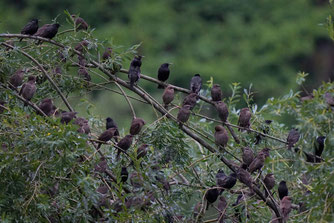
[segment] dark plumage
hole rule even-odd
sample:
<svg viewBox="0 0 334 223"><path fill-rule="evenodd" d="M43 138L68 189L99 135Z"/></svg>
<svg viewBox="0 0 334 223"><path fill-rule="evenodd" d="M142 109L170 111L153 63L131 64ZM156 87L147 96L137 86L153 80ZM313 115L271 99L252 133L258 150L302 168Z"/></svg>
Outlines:
<svg viewBox="0 0 334 223"><path fill-rule="evenodd" d="M146 124L144 120L140 118L134 118L132 121L130 129L130 133L131 135L135 135L139 134L139 133L144 125Z"/></svg>
<svg viewBox="0 0 334 223"><path fill-rule="evenodd" d="M227 177L223 170L219 169L216 175L216 184L218 187L222 187L219 185L222 185L222 181ZM221 189L221 192L225 190L223 189Z"/></svg>
<svg viewBox="0 0 334 223"><path fill-rule="evenodd" d="M211 90L211 93L212 101L221 101L222 99L222 91L219 84L214 84Z"/></svg>
<svg viewBox="0 0 334 223"><path fill-rule="evenodd" d="M88 119L87 121L86 119L81 117L77 117L74 122L74 124L79 125L79 127L78 132L88 134L90 133L90 128L88 123Z"/></svg>
<svg viewBox="0 0 334 223"><path fill-rule="evenodd" d="M11 77L10 76L9 83L12 85L11 87L10 85L11 89L13 85L14 88L16 88L21 85L22 85L24 76L24 71L21 69L17 70Z"/></svg>
<svg viewBox="0 0 334 223"><path fill-rule="evenodd" d="M265 155L265 158L269 157L270 153L270 148L266 148L262 149L262 150L258 152L257 156L261 156L259 155L263 154Z"/></svg>
<svg viewBox="0 0 334 223"><path fill-rule="evenodd" d="M142 63L141 58L142 60L142 56L135 56L133 60L131 62L130 66L133 65L131 66L137 67L141 67Z"/></svg>
<svg viewBox="0 0 334 223"><path fill-rule="evenodd" d="M225 147L227 145L229 138L228 134L225 128L221 125L217 125L215 128L215 133L214 135L215 139L215 143L219 146Z"/></svg>
<svg viewBox="0 0 334 223"><path fill-rule="evenodd" d="M326 137L324 136L320 136L318 137L317 137L315 142L314 145L315 150L314 153L315 155L320 157L321 156L324 149L324 145Z"/></svg>
<svg viewBox="0 0 334 223"><path fill-rule="evenodd" d="M174 91L173 87L169 85L164 91L162 97L164 105L164 106L167 110L169 104L174 100Z"/></svg>
<svg viewBox="0 0 334 223"><path fill-rule="evenodd" d="M139 159L145 157L148 151L148 145L146 144L144 144L140 146L137 150L137 159Z"/></svg>
<svg viewBox="0 0 334 223"><path fill-rule="evenodd" d="M102 56L102 60L104 61L110 58L112 53L112 50L109 46L104 52Z"/></svg>
<svg viewBox="0 0 334 223"><path fill-rule="evenodd" d="M53 104L52 99L48 98L44 98L46 99L43 99L40 103L38 107L48 116L51 116L53 113Z"/></svg>
<svg viewBox="0 0 334 223"><path fill-rule="evenodd" d="M55 24L46 24L39 28L37 32L33 35L42 37L46 38L51 39L57 34L58 30L58 29L60 26L61 25L57 23Z"/></svg>
<svg viewBox="0 0 334 223"><path fill-rule="evenodd" d="M222 187L225 189L230 189L235 185L237 181L237 177L236 173L232 173L228 176L222 176L222 175L217 178L218 173L217 172L216 178L217 186Z"/></svg>
<svg viewBox="0 0 334 223"><path fill-rule="evenodd" d="M76 117L77 112L62 112L61 115L61 123L66 124L67 124L71 121Z"/></svg>
<svg viewBox="0 0 334 223"><path fill-rule="evenodd" d="M5 109L4 104L5 106L5 101L1 100L0 101L0 114L2 114L3 113Z"/></svg>
<svg viewBox="0 0 334 223"><path fill-rule="evenodd" d="M332 93L326 92L328 93L325 93L324 97L326 102L329 106L334 106L334 97L330 94Z"/></svg>
<svg viewBox="0 0 334 223"><path fill-rule="evenodd" d="M199 96L195 93L190 93L189 95L184 98L182 106L187 105L191 106L190 107L190 111L191 110L195 107L198 97Z"/></svg>
<svg viewBox="0 0 334 223"><path fill-rule="evenodd" d="M169 63L166 63L162 64L158 70L158 80L159 80L163 82L165 82L169 77L170 72L169 67L170 64ZM164 87L164 86L159 84L158 87L159 89L163 89Z"/></svg>
<svg viewBox="0 0 334 223"><path fill-rule="evenodd" d="M138 188L142 187L143 185L143 179L141 175L137 172L132 172L130 175L130 182L133 187Z"/></svg>
<svg viewBox="0 0 334 223"><path fill-rule="evenodd" d="M108 166L107 164L107 160L103 157L102 158L101 156L100 161L99 163L95 165L94 170L97 172L104 173L106 170Z"/></svg>
<svg viewBox="0 0 334 223"><path fill-rule="evenodd" d="M118 142L118 138L120 134L119 133L118 127L114 120L112 118L108 117L106 119L106 129L113 128L117 129L116 130L114 134L114 138L116 142Z"/></svg>
<svg viewBox="0 0 334 223"><path fill-rule="evenodd" d="M129 149L132 144L133 139L133 135L127 135L119 141L117 145L120 149L118 149L117 154L117 160L119 157L121 152L125 152ZM121 148L122 150L122 151L120 150Z"/></svg>
<svg viewBox="0 0 334 223"><path fill-rule="evenodd" d="M291 211L291 205L292 207L291 198L287 196L285 196L281 201L280 206L280 210L284 221L285 223L288 218Z"/></svg>
<svg viewBox="0 0 334 223"><path fill-rule="evenodd" d="M116 129L114 128L110 128L108 129L101 134L98 138L99 142L100 141L106 142L112 139L115 133ZM99 148L101 144L97 147Z"/></svg>
<svg viewBox="0 0 334 223"><path fill-rule="evenodd" d="M265 159L265 154L261 153L262 154L257 155L250 165L249 166L249 172L252 173L256 171L257 170L259 170L263 167Z"/></svg>
<svg viewBox="0 0 334 223"><path fill-rule="evenodd" d="M243 162L244 163L248 166L253 162L254 158L254 153L252 149L248 147L244 147L243 150L242 158Z"/></svg>
<svg viewBox="0 0 334 223"><path fill-rule="evenodd" d="M215 202L217 199L219 195L219 192L217 188L212 188L214 189L209 189L205 195L205 197L208 202L209 203L211 204Z"/></svg>
<svg viewBox="0 0 334 223"><path fill-rule="evenodd" d="M140 75L141 71L139 66L136 66L130 65L128 76L130 83L130 87L133 88L134 84L138 82L140 78Z"/></svg>
<svg viewBox="0 0 334 223"><path fill-rule="evenodd" d="M121 172L121 181L124 183L127 181L129 174L126 167L122 167Z"/></svg>
<svg viewBox="0 0 334 223"><path fill-rule="evenodd" d="M241 183L245 184L246 185L251 188L252 188L252 178L249 172L244 169L245 168L239 167L237 170L237 177Z"/></svg>
<svg viewBox="0 0 334 223"><path fill-rule="evenodd" d="M273 189L273 188L275 185L275 178L273 174L271 173L270 173L266 175L263 181L267 189L269 190Z"/></svg>
<svg viewBox="0 0 334 223"><path fill-rule="evenodd" d="M250 112L249 108L242 108L239 115L238 125L241 127L248 128L250 127L251 112Z"/></svg>
<svg viewBox="0 0 334 223"><path fill-rule="evenodd" d="M302 151L306 158L306 162L313 163L319 163L323 161L323 159L319 156L314 155L314 154L303 151ZM300 149L298 148L296 148L294 149L296 153L300 151Z"/></svg>
<svg viewBox="0 0 334 223"><path fill-rule="evenodd" d="M285 181L281 181L279 184L278 189L278 190L279 197L282 201L283 197L288 196L288 188Z"/></svg>
<svg viewBox="0 0 334 223"><path fill-rule="evenodd" d="M200 92L202 85L202 80L200 76L200 74L195 74L193 78L191 79L190 84L190 88L191 92L198 94Z"/></svg>
<svg viewBox="0 0 334 223"><path fill-rule="evenodd" d="M79 17L75 16L77 15L72 15L72 19L73 19L76 26L76 29L79 30L86 30L88 29L88 25L83 18Z"/></svg>
<svg viewBox="0 0 334 223"><path fill-rule="evenodd" d="M190 105L185 105L181 108L180 109L177 116L177 121L178 121L180 125L183 125L181 124L187 122L190 116Z"/></svg>
<svg viewBox="0 0 334 223"><path fill-rule="evenodd" d="M21 34L30 35L32 35L36 33L38 29L39 25L38 27L38 19L33 19L25 25L21 31ZM21 37L20 42L22 39Z"/></svg>
<svg viewBox="0 0 334 223"><path fill-rule="evenodd" d="M31 100L36 91L36 84L35 86L36 77L31 75L31 76L28 77L28 81L24 84L23 85L21 89L19 94L23 96L22 97L29 101ZM25 102L25 106L27 105Z"/></svg>
<svg viewBox="0 0 334 223"><path fill-rule="evenodd" d="M297 143L300 137L300 132L299 134L298 129L291 129L288 135L287 140L288 145L288 149L291 150L291 149L295 144L296 143Z"/></svg>
<svg viewBox="0 0 334 223"><path fill-rule="evenodd" d="M218 115L222 122L226 122L229 114L228 108L226 104L222 101L218 101L215 105L216 108L218 112Z"/></svg>
<svg viewBox="0 0 334 223"><path fill-rule="evenodd" d="M91 81L91 77L88 72L86 68L84 67L82 67L78 69L78 75L82 77L84 77L82 78L86 81Z"/></svg>

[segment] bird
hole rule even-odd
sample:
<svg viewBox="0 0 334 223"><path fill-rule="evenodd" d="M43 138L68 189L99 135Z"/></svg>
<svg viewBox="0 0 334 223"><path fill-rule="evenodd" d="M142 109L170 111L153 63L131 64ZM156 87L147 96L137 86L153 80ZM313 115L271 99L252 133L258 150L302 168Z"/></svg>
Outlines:
<svg viewBox="0 0 334 223"><path fill-rule="evenodd" d="M183 105L185 106L181 107L177 115L177 121L178 121L180 126L182 126L182 124L187 122L190 116L190 105Z"/></svg>
<svg viewBox="0 0 334 223"><path fill-rule="evenodd" d="M229 138L228 134L225 128L221 125L217 125L216 127L215 125L215 132L214 136L215 138L215 142L218 146L222 146L223 148L227 145Z"/></svg>
<svg viewBox="0 0 334 223"><path fill-rule="evenodd" d="M143 179L141 175L137 172L132 172L130 175L130 182L133 187L138 188L142 187L143 185Z"/></svg>
<svg viewBox="0 0 334 223"><path fill-rule="evenodd" d="M4 106L6 102L2 100L0 100L0 114L2 114L4 112L5 108Z"/></svg>
<svg viewBox="0 0 334 223"><path fill-rule="evenodd" d="M281 201L280 204L280 209L283 219L283 220L285 223L288 218L291 211L292 205L291 198L288 196L284 196Z"/></svg>
<svg viewBox="0 0 334 223"><path fill-rule="evenodd" d="M228 108L226 104L222 101L219 101L215 103L215 106L218 112L218 115L222 122L226 122L229 114Z"/></svg>
<svg viewBox="0 0 334 223"><path fill-rule="evenodd" d="M250 173L243 168L243 166L239 167L237 169L236 175L237 173L237 179L238 177L239 181L252 189L252 179Z"/></svg>
<svg viewBox="0 0 334 223"><path fill-rule="evenodd" d="M288 135L287 140L288 145L288 149L291 150L291 149L298 141L300 137L300 132L299 134L298 129L294 128L292 129L291 129Z"/></svg>
<svg viewBox="0 0 334 223"><path fill-rule="evenodd" d="M35 34L33 35L51 39L56 35L60 26L60 24L56 23L54 24L46 24L39 28Z"/></svg>
<svg viewBox="0 0 334 223"><path fill-rule="evenodd" d="M137 150L137 160L141 158L145 157L148 151L148 144L144 144L140 146Z"/></svg>
<svg viewBox="0 0 334 223"><path fill-rule="evenodd" d="M279 184L278 188L278 192L280 200L284 199L283 198L283 197L288 196L288 188L286 184L286 181L281 181Z"/></svg>
<svg viewBox="0 0 334 223"><path fill-rule="evenodd" d="M138 132L140 132L142 128L146 123L143 119L139 118L133 118L130 129L130 134L132 135L136 135L140 133Z"/></svg>
<svg viewBox="0 0 334 223"><path fill-rule="evenodd" d="M131 62L130 66L133 65L131 66L137 67L141 67L142 63L141 59L142 59L143 56L138 55L134 57L134 58Z"/></svg>
<svg viewBox="0 0 334 223"><path fill-rule="evenodd" d="M190 93L189 95L185 97L183 101L182 106L187 105L191 106L190 107L190 111L191 110L195 107L198 97L199 96L195 93Z"/></svg>
<svg viewBox="0 0 334 223"><path fill-rule="evenodd" d="M212 88L211 89L211 93L212 101L221 101L222 99L222 91L219 84L214 84Z"/></svg>
<svg viewBox="0 0 334 223"><path fill-rule="evenodd" d="M250 126L251 113L249 109L250 108L242 108L239 115L238 125L241 127L245 128L249 128ZM240 132L240 129L239 130Z"/></svg>
<svg viewBox="0 0 334 223"><path fill-rule="evenodd" d="M162 171L159 171L157 175L156 174L155 178L162 186L167 193L168 193L168 192L170 189L170 185L169 181L164 177L166 176L164 176Z"/></svg>
<svg viewBox="0 0 334 223"><path fill-rule="evenodd" d="M52 99L48 98L44 98L46 99L43 99L40 103L38 107L41 109L39 110L42 110L44 114L48 115L46 116L51 116L53 113L53 104Z"/></svg>
<svg viewBox="0 0 334 223"><path fill-rule="evenodd" d="M121 182L125 183L127 181L129 174L126 167L122 167L121 172Z"/></svg>
<svg viewBox="0 0 334 223"><path fill-rule="evenodd" d="M22 85L24 76L24 72L23 69L21 69L17 70L10 78L9 81L10 85L9 87L13 89L15 89L21 85Z"/></svg>
<svg viewBox="0 0 334 223"><path fill-rule="evenodd" d="M67 124L71 121L76 117L77 112L73 112L71 111L69 112L65 112L65 111L61 113L61 123L66 124Z"/></svg>
<svg viewBox="0 0 334 223"><path fill-rule="evenodd" d="M265 177L263 181L266 188L265 191L265 197L269 196L268 195L267 189L269 192L275 185L275 179L274 174L270 173L268 173Z"/></svg>
<svg viewBox="0 0 334 223"><path fill-rule="evenodd" d="M90 133L90 128L88 123L88 119L87 121L86 119L81 117L77 117L74 122L74 124L79 125L79 127L78 132L88 134Z"/></svg>
<svg viewBox="0 0 334 223"><path fill-rule="evenodd" d="M112 139L116 131L116 129L114 128L110 128L106 130L98 137L99 142L100 141L106 142ZM99 143L97 147L98 150L101 147L102 143Z"/></svg>
<svg viewBox="0 0 334 223"><path fill-rule="evenodd" d="M241 150L243 150L242 159L244 164L245 163L248 167L251 164L254 159L254 154L253 150L249 147L245 147Z"/></svg>
<svg viewBox="0 0 334 223"><path fill-rule="evenodd" d="M324 96L326 103L330 106L334 106L334 97L330 94L332 93L326 92Z"/></svg>
<svg viewBox="0 0 334 223"><path fill-rule="evenodd" d="M190 89L192 93L196 93L197 95L200 91L202 86L202 78L201 80L200 74L195 74L192 78L190 82Z"/></svg>
<svg viewBox="0 0 334 223"><path fill-rule="evenodd" d="M266 157L265 158L265 154L261 153L262 154L257 155L250 165L249 166L249 171L251 174L257 170L259 170L264 166L264 162Z"/></svg>
<svg viewBox="0 0 334 223"><path fill-rule="evenodd" d="M91 77L88 72L86 68L84 67L82 67L78 69L78 75L82 77L83 77L84 80L89 82L90 80L91 82Z"/></svg>
<svg viewBox="0 0 334 223"><path fill-rule="evenodd" d="M323 161L323 159L321 157L314 154L303 151L302 151L306 158L306 162L313 163L319 163ZM300 150L299 148L298 148L296 148L294 149L297 154Z"/></svg>
<svg viewBox="0 0 334 223"><path fill-rule="evenodd" d="M158 80L164 82L169 78L170 71L169 67L170 63L165 63L161 64L161 65L158 70ZM164 87L164 86L159 84L158 87L159 89L163 89Z"/></svg>
<svg viewBox="0 0 334 223"><path fill-rule="evenodd" d="M86 30L88 29L88 25L83 18L77 16L73 14L72 16L71 14L71 16L75 23L77 31L78 30Z"/></svg>
<svg viewBox="0 0 334 223"><path fill-rule="evenodd" d="M36 84L35 86L36 77L32 75L31 74L28 78L28 81L24 84L20 90L19 95L23 95L21 96L28 101L30 101L34 95L36 91ZM28 103L24 103L25 107L27 104Z"/></svg>
<svg viewBox="0 0 334 223"><path fill-rule="evenodd" d="M324 149L324 145L326 137L324 136L318 136L316 139L316 140L314 144L315 151L314 152L315 155L321 157L322 153Z"/></svg>
<svg viewBox="0 0 334 223"><path fill-rule="evenodd" d="M226 211L225 211L227 206L227 202L224 196L220 196L218 200L217 209L218 207L219 214L218 223L223 223L224 221L224 216Z"/></svg>
<svg viewBox="0 0 334 223"><path fill-rule="evenodd" d="M74 48L76 50L80 52L81 53L83 53L85 48L88 48L86 47L90 44L89 43L87 40L83 40L78 43L77 44Z"/></svg>
<svg viewBox="0 0 334 223"><path fill-rule="evenodd" d="M115 128L116 130L114 136L115 141L118 142L118 137L120 136L117 124L115 122L112 118L108 117L106 119L106 130L110 128Z"/></svg>
<svg viewBox="0 0 334 223"><path fill-rule="evenodd" d="M272 149L265 147L267 148L265 148L258 152L257 156L261 156L259 155L264 154L266 159L268 157L270 156L270 150Z"/></svg>
<svg viewBox="0 0 334 223"><path fill-rule="evenodd" d="M21 33L21 34L28 35L32 35L36 33L39 27L38 23L38 19L33 19L29 22L22 28ZM20 40L21 42L23 38L20 38Z"/></svg>
<svg viewBox="0 0 334 223"><path fill-rule="evenodd" d="M264 125L263 125L259 127L261 128L263 133L266 134L268 134L270 130L270 127L269 126L272 122L272 120L265 120ZM261 134L257 134L256 136L255 145L257 145L261 142L262 138Z"/></svg>
<svg viewBox="0 0 334 223"><path fill-rule="evenodd" d="M164 106L167 110L169 104L174 100L174 88L172 86L168 85L166 89L164 91L162 97L164 105Z"/></svg>
<svg viewBox="0 0 334 223"><path fill-rule="evenodd" d="M104 173L106 170L108 166L107 161L105 158L106 157L101 157L100 160L100 162L96 164L94 168L95 172L97 172Z"/></svg>
<svg viewBox="0 0 334 223"><path fill-rule="evenodd" d="M217 199L219 195L219 192L217 188L212 188L210 189L206 192L205 197L208 202L210 204L214 203ZM208 208L208 206L210 205L207 205L207 210Z"/></svg>
<svg viewBox="0 0 334 223"><path fill-rule="evenodd" d="M216 177L216 183L218 187L221 187L225 189L230 189L235 185L237 181L237 177L236 173L233 172L228 176L224 174L225 175L221 174L219 176L217 172Z"/></svg>
<svg viewBox="0 0 334 223"><path fill-rule="evenodd" d="M132 144L133 139L133 135L126 135L125 137L120 140L117 144L117 148L118 148L116 159L119 159L120 155L121 152L125 152L129 149ZM120 150L121 149L123 150Z"/></svg>
<svg viewBox="0 0 334 223"><path fill-rule="evenodd" d="M102 56L102 60L105 61L111 57L112 52L112 48L108 47L109 48L106 48Z"/></svg>
<svg viewBox="0 0 334 223"><path fill-rule="evenodd" d="M141 71L139 66L134 66L131 64L128 72L128 76L130 83L130 87L133 88L134 84L138 82L140 78L140 75Z"/></svg>

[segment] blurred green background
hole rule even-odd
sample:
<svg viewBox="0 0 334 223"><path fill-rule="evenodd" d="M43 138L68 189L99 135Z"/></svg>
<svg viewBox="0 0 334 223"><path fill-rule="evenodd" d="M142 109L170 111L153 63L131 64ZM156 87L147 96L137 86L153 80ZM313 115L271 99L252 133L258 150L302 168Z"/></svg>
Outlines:
<svg viewBox="0 0 334 223"><path fill-rule="evenodd" d="M252 83L256 102L262 105L268 97L284 95L291 89L297 90L296 75L299 70L311 73L306 83L306 88L311 90L322 82L333 78L334 58L334 46L328 38L327 30L324 24L329 13L328 0L282 0L278 1L266 0L199 0L195 1L185 0L102 0L97 1L85 0L60 0L56 1L42 0L0 0L0 32L18 33L30 18L37 18L41 20L40 24L49 23L55 18L62 24L66 24L64 10L79 14L95 29L94 36L99 39L126 48L142 42L139 53L146 56L143 60L142 73L156 77L158 67L165 62L172 62L170 82L188 88L190 78L196 73L200 73L204 83L212 77L215 83L220 83L225 96L230 95L231 91L228 86L234 82L241 82L242 86L246 88ZM103 118L110 116L120 119L126 113L130 115L127 105L120 96L112 95L108 92L96 92L88 97L94 106L94 111ZM155 85L142 80L139 84L160 99L161 90L157 90ZM141 117L148 116L147 111L141 104L135 104L136 109ZM128 68L130 60L123 67ZM62 26L60 31L65 30Z"/></svg>

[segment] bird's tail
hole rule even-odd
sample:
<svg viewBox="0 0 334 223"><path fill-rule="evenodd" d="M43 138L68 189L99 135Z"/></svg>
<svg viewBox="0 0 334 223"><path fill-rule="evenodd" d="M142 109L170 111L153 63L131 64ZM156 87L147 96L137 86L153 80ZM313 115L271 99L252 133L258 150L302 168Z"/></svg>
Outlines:
<svg viewBox="0 0 334 223"><path fill-rule="evenodd" d="M24 38L20 38L19 42L21 42L23 39Z"/></svg>
<svg viewBox="0 0 334 223"><path fill-rule="evenodd" d="M158 89L164 89L165 87L164 86L159 84L158 87Z"/></svg>

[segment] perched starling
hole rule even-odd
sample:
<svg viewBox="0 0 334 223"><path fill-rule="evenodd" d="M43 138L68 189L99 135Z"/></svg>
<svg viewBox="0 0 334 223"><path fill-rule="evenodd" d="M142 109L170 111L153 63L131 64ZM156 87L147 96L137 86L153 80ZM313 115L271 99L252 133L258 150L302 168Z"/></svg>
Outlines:
<svg viewBox="0 0 334 223"><path fill-rule="evenodd" d="M280 206L280 210L284 221L285 223L289 216L289 214L291 211L291 205L292 207L291 198L288 196L284 196L281 201Z"/></svg>
<svg viewBox="0 0 334 223"><path fill-rule="evenodd" d="M317 137L315 142L314 145L315 150L314 154L317 156L321 157L322 153L324 149L324 145L326 137L324 136L320 136L318 137Z"/></svg>
<svg viewBox="0 0 334 223"><path fill-rule="evenodd" d="M226 214L224 214L226 211L227 206L227 202L224 196L220 196L218 200L218 204L217 206L219 213L219 218L218 223L223 223L224 221L224 215Z"/></svg>
<svg viewBox="0 0 334 223"><path fill-rule="evenodd" d="M328 92L327 93L326 92L324 96L326 103L330 106L334 106L334 97Z"/></svg>
<svg viewBox="0 0 334 223"><path fill-rule="evenodd" d="M130 133L131 135L135 135L139 134L139 133L144 125L146 124L144 120L140 118L133 118L130 129Z"/></svg>
<svg viewBox="0 0 334 223"><path fill-rule="evenodd" d="M272 120L265 120L264 124L266 125L259 127L261 128L263 133L266 134L268 134L270 130L270 127L269 126L272 122ZM257 134L256 137L255 145L257 145L261 142L262 138L262 135L261 134Z"/></svg>
<svg viewBox="0 0 334 223"><path fill-rule="evenodd" d="M143 198L138 196L130 196L132 197L128 197L125 203L126 208L128 209L132 207L137 208L135 207L139 207L141 206L143 202Z"/></svg>
<svg viewBox="0 0 334 223"><path fill-rule="evenodd" d="M22 97L29 101L31 100L36 91L36 84L35 86L36 77L31 75L31 76L28 77L28 81L24 84L23 85L21 89L19 94L23 96ZM25 102L25 106L27 105Z"/></svg>
<svg viewBox="0 0 334 223"><path fill-rule="evenodd" d="M218 112L218 115L222 122L226 122L229 114L228 108L226 104L222 101L218 101L215 105L216 108Z"/></svg>
<svg viewBox="0 0 334 223"><path fill-rule="evenodd" d="M133 60L131 62L130 66L139 67L141 67L142 63L141 58L142 60L142 56L135 56Z"/></svg>
<svg viewBox="0 0 334 223"><path fill-rule="evenodd" d="M113 128L117 129L116 130L114 136L115 141L118 142L119 133L117 124L115 122L112 118L108 117L106 119L106 129Z"/></svg>
<svg viewBox="0 0 334 223"><path fill-rule="evenodd" d="M137 159L139 159L145 157L148 151L148 145L146 144L144 144L140 146L137 150Z"/></svg>
<svg viewBox="0 0 334 223"><path fill-rule="evenodd" d="M39 28L37 32L33 35L42 37L46 38L51 39L57 34L58 30L58 29L60 26L61 25L57 23L55 24L46 24Z"/></svg>
<svg viewBox="0 0 334 223"><path fill-rule="evenodd" d="M190 106L190 110L191 110L195 107L198 97L199 96L195 93L190 93L189 95L184 98L182 106L188 105Z"/></svg>
<svg viewBox="0 0 334 223"><path fill-rule="evenodd" d="M221 101L222 99L222 91L219 84L214 84L211 90L211 93L212 101Z"/></svg>
<svg viewBox="0 0 334 223"><path fill-rule="evenodd" d="M129 72L128 71L128 76L130 83L130 87L133 88L134 84L138 82L140 78L140 75L141 71L139 66L136 66L130 65Z"/></svg>
<svg viewBox="0 0 334 223"><path fill-rule="evenodd" d="M106 170L108 166L107 161L103 156L102 158L101 156L100 161L99 163L95 165L94 170L97 172L104 173Z"/></svg>
<svg viewBox="0 0 334 223"><path fill-rule="evenodd" d="M77 15L72 15L72 19L74 20L76 27L77 30L86 30L88 29L88 25L84 20L83 18L79 17L75 16Z"/></svg>
<svg viewBox="0 0 334 223"><path fill-rule="evenodd" d="M134 172L130 174L130 182L133 187L138 188L142 187L143 185L143 179L141 175L137 172Z"/></svg>
<svg viewBox="0 0 334 223"><path fill-rule="evenodd" d="M263 167L265 159L265 154L261 153L262 154L257 155L250 165L249 166L249 172L252 173L256 171L257 170L259 170Z"/></svg>
<svg viewBox="0 0 334 223"><path fill-rule="evenodd" d="M118 149L117 156L117 160L119 157L121 152L125 152L129 149L132 144L133 139L133 135L127 135L119 141L117 145ZM121 148L122 150L122 151L120 150Z"/></svg>
<svg viewBox="0 0 334 223"><path fill-rule="evenodd" d="M61 123L62 123L65 124L63 123L67 124L71 121L76 117L77 112L62 112L61 115Z"/></svg>
<svg viewBox="0 0 334 223"><path fill-rule="evenodd" d="M194 93L198 94L200 92L202 85L202 80L200 76L200 74L195 74L193 78L191 79L190 84L190 89L192 93Z"/></svg>
<svg viewBox="0 0 334 223"><path fill-rule="evenodd" d="M129 173L128 172L126 167L122 167L121 172L121 181L124 183L127 181Z"/></svg>
<svg viewBox="0 0 334 223"><path fill-rule="evenodd" d="M241 150L243 150L242 159L244 164L245 163L248 167L251 164L254 159L254 154L253 150L249 147L245 147Z"/></svg>
<svg viewBox="0 0 334 223"><path fill-rule="evenodd" d="M164 103L164 107L167 109L169 104L174 100L174 91L173 87L169 85L164 91L162 97Z"/></svg>
<svg viewBox="0 0 334 223"><path fill-rule="evenodd" d="M217 188L212 188L214 189L209 189L205 195L205 197L208 202L209 203L211 204L215 202L217 199L219 195L219 192Z"/></svg>
<svg viewBox="0 0 334 223"><path fill-rule="evenodd" d="M215 133L214 135L215 139L215 143L219 146L225 147L227 145L229 138L228 134L225 128L221 125L217 125L215 128Z"/></svg>
<svg viewBox="0 0 334 223"><path fill-rule="evenodd" d="M262 149L262 150L258 152L257 156L261 156L259 155L263 154L265 155L265 158L269 157L270 153L270 148L266 148Z"/></svg>
<svg viewBox="0 0 334 223"><path fill-rule="evenodd" d="M80 52L81 53L83 53L85 48L88 48L86 47L90 44L89 43L87 40L83 40L81 41L76 45L74 49Z"/></svg>
<svg viewBox="0 0 334 223"><path fill-rule="evenodd" d="M218 173L217 172L216 179L217 186L221 187L225 189L230 189L235 185L237 181L237 177L236 173L232 173L228 176L222 176L222 175L217 178Z"/></svg>
<svg viewBox="0 0 334 223"><path fill-rule="evenodd" d="M112 139L116 131L116 129L115 128L111 128L109 129L108 129L101 134L98 138L99 142L100 141L106 142ZM97 148L98 150L102 144L100 142Z"/></svg>
<svg viewBox="0 0 334 223"><path fill-rule="evenodd" d="M181 123L186 123L188 120L190 116L190 105L184 105L179 111L177 117L177 121L178 121L181 126L183 124Z"/></svg>
<svg viewBox="0 0 334 223"><path fill-rule="evenodd" d="M30 35L32 35L36 33L38 29L39 25L38 27L38 19L33 19L25 25L21 31L21 34ZM22 39L21 37L20 42Z"/></svg>
<svg viewBox="0 0 334 223"><path fill-rule="evenodd" d="M167 63L163 63L165 64L162 64L158 70L158 80L164 82L169 78L170 71L169 69L169 65L171 64ZM158 87L159 89L163 89L164 87L164 86L159 84Z"/></svg>
<svg viewBox="0 0 334 223"><path fill-rule="evenodd" d="M167 193L170 189L170 185L169 182L161 172L160 170L160 172L161 174L155 176L155 178L158 182L162 184L162 186Z"/></svg>
<svg viewBox="0 0 334 223"><path fill-rule="evenodd" d="M282 181L279 183L278 190L279 197L282 201L283 197L288 196L288 189L285 181Z"/></svg>
<svg viewBox="0 0 334 223"><path fill-rule="evenodd" d="M271 173L270 173L266 175L263 181L265 185L269 192L275 185L275 178L273 174ZM268 195L268 193L266 189L265 190L265 197L269 196Z"/></svg>
<svg viewBox="0 0 334 223"><path fill-rule="evenodd" d="M288 148L290 151L291 149L295 144L296 143L297 143L300 137L300 132L299 134L298 129L294 129L290 130L290 131L287 138Z"/></svg>
<svg viewBox="0 0 334 223"><path fill-rule="evenodd" d="M83 77L84 80L89 82L90 80L91 82L91 77L88 72L86 68L84 67L82 67L78 69L78 75L82 77Z"/></svg>
<svg viewBox="0 0 334 223"><path fill-rule="evenodd" d="M38 107L48 116L51 116L53 113L53 104L52 99L48 98L44 98L46 99L43 99L40 103Z"/></svg>
<svg viewBox="0 0 334 223"><path fill-rule="evenodd" d="M241 183L245 184L246 185L251 188L252 188L252 178L249 172L244 169L245 168L239 167L237 170L237 177Z"/></svg>
<svg viewBox="0 0 334 223"><path fill-rule="evenodd" d="M88 122L89 121L81 117L77 117L74 122L74 124L80 125L79 126L78 132L88 134L90 133L90 128Z"/></svg>
<svg viewBox="0 0 334 223"><path fill-rule="evenodd" d="M238 124L240 127L249 128L250 126L251 113L249 109L250 108L242 108L240 112L238 123Z"/></svg>
<svg viewBox="0 0 334 223"><path fill-rule="evenodd" d="M18 70L10 77L9 82L12 86L9 87L14 88L16 88L21 85L22 85L24 76L24 71L21 69Z"/></svg>
<svg viewBox="0 0 334 223"><path fill-rule="evenodd" d="M303 155L304 154L306 158L306 162L313 163L319 163L323 161L323 159L322 158L311 153L310 153L303 151ZM296 153L300 151L300 149L298 148L296 148L294 149Z"/></svg>
<svg viewBox="0 0 334 223"><path fill-rule="evenodd" d="M110 58L112 53L112 50L109 46L104 52L102 56L102 60L104 61L109 59Z"/></svg>

